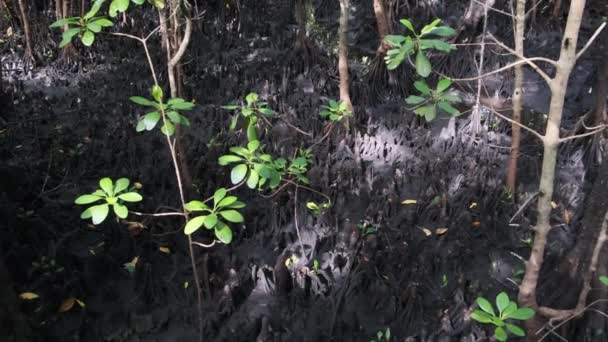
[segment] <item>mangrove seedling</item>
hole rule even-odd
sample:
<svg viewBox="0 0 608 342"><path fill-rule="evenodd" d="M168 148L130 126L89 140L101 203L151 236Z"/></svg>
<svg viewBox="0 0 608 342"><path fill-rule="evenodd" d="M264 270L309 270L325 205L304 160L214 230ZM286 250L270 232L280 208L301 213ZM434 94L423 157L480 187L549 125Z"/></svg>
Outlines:
<svg viewBox="0 0 608 342"><path fill-rule="evenodd" d="M534 317L535 313L533 309L523 307L520 309L515 301L511 301L505 292L502 292L496 296L496 307L497 311L495 311L493 306L488 300L483 297L478 297L476 301L481 310L477 309L470 314L471 318L480 323L487 324L491 324L495 326L494 335L498 341L507 341L508 337L507 331L511 334L520 337L525 336L525 331L517 325L513 324L511 320L519 320L524 321Z"/></svg>
<svg viewBox="0 0 608 342"><path fill-rule="evenodd" d="M123 219L128 216L128 210L124 202L138 202L143 199L141 195L135 191L134 187L129 189L130 180L126 178L120 178L114 183L111 178L105 177L99 181L100 188L92 193L79 196L75 201L75 204L84 205L92 204L101 201L105 202L90 207L81 213L81 219L92 219L92 223L96 225L102 223L108 215L110 206L112 207L116 216Z"/></svg>

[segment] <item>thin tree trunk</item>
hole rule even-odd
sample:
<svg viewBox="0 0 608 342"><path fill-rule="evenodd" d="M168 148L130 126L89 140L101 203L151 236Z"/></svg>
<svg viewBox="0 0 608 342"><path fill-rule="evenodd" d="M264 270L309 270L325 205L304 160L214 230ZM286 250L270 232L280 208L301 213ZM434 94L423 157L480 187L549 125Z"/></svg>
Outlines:
<svg viewBox="0 0 608 342"><path fill-rule="evenodd" d="M296 38L295 48L298 50L306 48L306 15L305 0L296 0L295 11L295 16L298 28Z"/></svg>
<svg viewBox="0 0 608 342"><path fill-rule="evenodd" d="M27 9L26 5L23 0L18 0L18 3L21 15L22 23L24 32L25 40L25 59L30 61L32 64L36 63L32 52L30 26L27 14Z"/></svg>
<svg viewBox="0 0 608 342"><path fill-rule="evenodd" d="M507 176L507 188L510 193L514 194L516 190L516 184L519 152L520 150L520 143L521 129L519 124L521 121L521 115L523 104L523 65L519 64L514 69L515 76L514 79L514 88L512 100L513 115L512 118L516 123L512 123L512 141ZM515 50L520 56L524 55L525 8L526 0L517 0L517 4L514 29Z"/></svg>
<svg viewBox="0 0 608 342"><path fill-rule="evenodd" d="M379 34L380 42L377 51L377 55L383 58L389 48L388 43L384 42L384 37L390 34L390 27L386 13L384 0L374 0L373 2L375 17L376 17L378 36Z"/></svg>
<svg viewBox="0 0 608 342"><path fill-rule="evenodd" d="M340 2L341 13L339 23L339 41L338 45L339 49L339 59L338 63L339 77L339 84L340 100L346 102L348 110L352 110L352 104L349 92L349 81L348 58L348 32L349 18L350 0L339 0Z"/></svg>
<svg viewBox="0 0 608 342"><path fill-rule="evenodd" d="M538 214L533 245L529 259L526 263L526 268L523 280L520 286L520 290L518 299L520 304L535 309L539 308L537 300L537 288L540 271L543 264L545 248L548 234L551 229L550 217L552 208L551 203L553 195L558 146L560 142L560 128L564 103L569 76L576 62L576 49L579 31L585 6L586 0L572 0L562 43L559 60L557 62L555 77L550 81L551 100L545 136L543 138L544 150L538 202ZM533 341L536 337L534 329L539 326L538 317L528 323L528 338Z"/></svg>

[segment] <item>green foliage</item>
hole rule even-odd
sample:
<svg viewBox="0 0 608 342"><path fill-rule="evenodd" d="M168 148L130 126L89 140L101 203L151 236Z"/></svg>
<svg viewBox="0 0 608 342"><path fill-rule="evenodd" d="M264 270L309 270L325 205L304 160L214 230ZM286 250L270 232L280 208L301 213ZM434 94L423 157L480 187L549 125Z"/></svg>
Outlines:
<svg viewBox="0 0 608 342"><path fill-rule="evenodd" d="M119 12L122 13L127 11L131 2L132 2L137 5L141 5L146 1L144 0L112 0L112 1L109 8L108 14L112 17L116 17ZM163 3L163 8L164 6L164 1Z"/></svg>
<svg viewBox="0 0 608 342"><path fill-rule="evenodd" d="M391 333L390 328L386 328L385 331L380 330L380 331L377 332L376 337L372 339L372 342L389 342L391 339Z"/></svg>
<svg viewBox="0 0 608 342"><path fill-rule="evenodd" d="M412 54L415 54L415 67L418 74L422 77L428 77L432 71L432 67L428 58L424 51L433 50L448 53L456 48L445 41L431 37L447 37L452 36L456 33L452 28L445 26L436 26L441 22L441 18L436 20L422 28L421 32L416 32L411 22L405 18L400 21L412 34L404 36L398 35L388 35L383 39L394 48L389 50L385 59L387 65L387 69L392 70L396 69L407 58L409 59Z"/></svg>
<svg viewBox="0 0 608 342"><path fill-rule="evenodd" d="M509 338L507 332L513 335L520 337L525 336L525 331L520 327L506 320L527 320L535 316L535 311L529 308L518 308L517 303L510 300L508 296L505 292L501 292L496 298L496 302L497 314L491 303L486 299L482 297L477 297L477 304L481 310L477 309L471 313L471 318L478 322L485 324L491 324L495 326L494 336L499 341L505 341Z"/></svg>
<svg viewBox="0 0 608 342"><path fill-rule="evenodd" d="M339 122L346 118L352 116L352 111L348 110L347 103L344 101L339 102L339 103L332 99L330 99L327 105L322 106L322 109L320 113L321 117L328 119L334 122Z"/></svg>
<svg viewBox="0 0 608 342"><path fill-rule="evenodd" d="M245 203L238 201L237 196L227 196L227 189L221 188L214 192L213 201L213 208L201 201L191 201L187 203L185 207L187 211L194 212L201 211L206 214L192 218L188 221L184 229L184 233L189 235L195 232L203 226L209 230L213 229L217 239L223 243L228 244L232 241L233 234L231 228L223 221L235 223L242 223L244 219L240 212L235 209L245 208Z"/></svg>
<svg viewBox="0 0 608 342"><path fill-rule="evenodd" d="M221 156L218 161L220 165L224 166L234 164L230 176L232 184L238 184L245 181L247 186L251 189L257 189L261 190L265 185L272 189L277 187L286 175L295 181L305 184L309 184L309 180L306 176L312 157L310 150L306 150L300 149L296 157L288 161L283 158L274 159L270 154L263 153L263 148L258 140L252 140L244 147L239 146L230 148L231 154Z"/></svg>
<svg viewBox="0 0 608 342"><path fill-rule="evenodd" d="M314 202L307 202L306 204L307 208L311 211L313 215L318 216L324 213L327 209L331 207L331 203L330 202L326 202L319 204L318 204Z"/></svg>
<svg viewBox="0 0 608 342"><path fill-rule="evenodd" d="M369 235L375 234L378 230L378 229L377 225L370 222L366 220L364 220L358 224L357 223L357 227L359 230L361 238L362 238Z"/></svg>
<svg viewBox="0 0 608 342"><path fill-rule="evenodd" d="M429 122L436 118L438 108L453 116L457 116L461 114L457 109L452 106L452 103L460 102L460 98L457 96L446 91L451 86L451 81L447 79L441 79L434 90L429 87L425 81L421 80L415 82L414 87L420 92L420 96L412 95L405 99L407 104L418 106L414 111L417 115L424 116L427 122Z"/></svg>
<svg viewBox="0 0 608 342"><path fill-rule="evenodd" d="M114 26L113 25L112 21L102 16L96 16L102 5L105 0L96 0L90 10L82 17L72 17L66 18L56 21L49 26L51 28L59 28L67 25L68 29L62 33L62 40L60 43L59 47L63 47L70 43L74 37L78 35L83 45L89 47L94 43L96 34L101 32L102 28Z"/></svg>
<svg viewBox="0 0 608 342"><path fill-rule="evenodd" d="M239 112L233 116L230 126L230 130L232 131L236 128L240 118L241 118L247 130L248 141L257 140L257 133L255 127L261 116L272 116L276 113L267 107L269 103L259 101L259 97L258 94L251 92L245 98L245 104L241 105L226 105L221 107L225 109L237 111Z"/></svg>
<svg viewBox="0 0 608 342"><path fill-rule="evenodd" d="M168 119L161 127L161 132L170 136L174 135L175 125L191 126L188 118L181 114L180 111L189 110L194 108L194 103L186 101L180 98L173 98L168 100L166 104L163 101L163 93L161 88L155 85L152 90L152 94L154 101L143 97L136 96L130 97L130 101L142 106L151 107L155 110L149 113L148 113L140 118L136 127L137 133L145 130L150 131L154 129L159 121L161 121L161 111L165 112Z"/></svg>
<svg viewBox="0 0 608 342"><path fill-rule="evenodd" d="M602 284L608 287L608 276L600 276L599 279Z"/></svg>
<svg viewBox="0 0 608 342"><path fill-rule="evenodd" d="M124 202L138 202L143 199L141 195L135 191L135 187L129 188L130 182L127 178L120 178L114 183L111 179L106 177L99 181L100 188L92 193L80 196L75 200L75 204L84 205L89 205L101 201L105 203L93 205L82 212L81 219L92 219L93 224L97 225L103 222L108 214L111 205L116 216L123 219L128 216L128 210Z"/></svg>

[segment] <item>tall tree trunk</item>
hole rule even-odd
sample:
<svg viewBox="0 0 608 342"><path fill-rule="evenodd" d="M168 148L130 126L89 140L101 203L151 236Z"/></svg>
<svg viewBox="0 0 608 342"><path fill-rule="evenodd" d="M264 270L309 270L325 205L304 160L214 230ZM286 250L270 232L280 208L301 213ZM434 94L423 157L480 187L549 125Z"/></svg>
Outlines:
<svg viewBox="0 0 608 342"><path fill-rule="evenodd" d="M390 27L386 13L384 0L374 0L373 3L377 26L378 36L379 34L380 42L377 51L377 55L383 58L390 46L384 41L384 37L391 33Z"/></svg>
<svg viewBox="0 0 608 342"><path fill-rule="evenodd" d="M339 0L340 3L341 13L339 21L339 43L338 41L339 55L338 67L339 73L339 84L340 100L346 102L348 109L352 111L352 104L349 92L349 81L348 58L348 36L350 0Z"/></svg>
<svg viewBox="0 0 608 342"><path fill-rule="evenodd" d="M516 190L516 184L519 152L520 150L520 142L521 130L520 126L523 101L523 65L520 64L515 67L514 87L512 101L513 114L512 118L516 123L512 123L512 140L509 163L507 173L507 187L508 191L514 194ZM514 30L514 36L515 50L520 56L524 56L525 9L526 0L517 0Z"/></svg>
<svg viewBox="0 0 608 342"><path fill-rule="evenodd" d="M18 0L19 9L20 9L21 18L25 39L25 59L34 64L35 60L32 52L30 26L27 14L27 8L24 0Z"/></svg>
<svg viewBox="0 0 608 342"><path fill-rule="evenodd" d="M539 275L543 262L548 233L551 229L550 217L552 208L551 203L554 190L554 182L558 148L560 141L560 128L564 103L569 76L576 62L576 49L579 31L585 6L586 0L572 0L562 42L559 60L557 62L555 76L549 84L551 91L551 100L545 134L543 138L544 149L537 210L538 214L535 230L535 235L531 253L526 265L525 275L521 284L518 300L520 304L535 309L539 308L537 300L537 288ZM528 323L528 338L534 341L536 331L533 330L539 325L538 317Z"/></svg>

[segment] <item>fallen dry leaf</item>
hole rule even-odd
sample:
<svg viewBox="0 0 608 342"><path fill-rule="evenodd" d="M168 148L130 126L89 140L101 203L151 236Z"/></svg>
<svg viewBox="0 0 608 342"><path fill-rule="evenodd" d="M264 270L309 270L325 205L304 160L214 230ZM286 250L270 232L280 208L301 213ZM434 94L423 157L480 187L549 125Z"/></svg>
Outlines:
<svg viewBox="0 0 608 342"><path fill-rule="evenodd" d="M28 292L24 292L19 295L20 298L24 300L32 300L40 297L36 293Z"/></svg>
<svg viewBox="0 0 608 342"><path fill-rule="evenodd" d="M58 312L66 312L72 309L76 301L77 300L73 297L72 297L65 299L60 306L58 310Z"/></svg>
<svg viewBox="0 0 608 342"><path fill-rule="evenodd" d="M422 228L422 230L425 234L427 236L431 236L432 234L432 233L429 229L425 228Z"/></svg>
<svg viewBox="0 0 608 342"><path fill-rule="evenodd" d="M448 228L437 228L435 232L437 236L438 235L442 235L445 234L448 230Z"/></svg>
<svg viewBox="0 0 608 342"><path fill-rule="evenodd" d="M407 205L416 204L417 202L417 200L411 199L408 199L404 200L400 203Z"/></svg>
<svg viewBox="0 0 608 342"><path fill-rule="evenodd" d="M170 254L171 251L170 250L168 247L161 246L160 248L159 246L159 251L167 254Z"/></svg>

